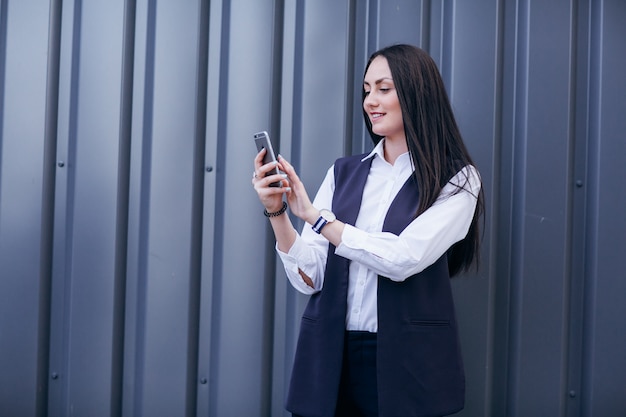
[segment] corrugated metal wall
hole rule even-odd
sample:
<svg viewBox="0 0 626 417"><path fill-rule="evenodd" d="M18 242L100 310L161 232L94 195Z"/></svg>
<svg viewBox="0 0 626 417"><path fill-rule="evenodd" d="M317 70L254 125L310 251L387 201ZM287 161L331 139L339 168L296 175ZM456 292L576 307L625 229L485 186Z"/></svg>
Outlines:
<svg viewBox="0 0 626 417"><path fill-rule="evenodd" d="M478 273L454 281L467 373L467 406L460 416L530 416L597 417L626 415L626 274L621 263L626 253L626 82L626 2L622 0L345 0L197 0L173 1L138 0L0 0L0 409L1 417L44 416L170 417L175 416L281 416L299 316L307 299L290 289L274 254L272 235L250 183L254 150L252 132L268 129L281 153L292 160L312 194L336 157L370 148L360 115L360 88L364 62L372 51L390 43L407 42L425 47L440 64L462 131L483 177L488 202L482 267Z"/></svg>

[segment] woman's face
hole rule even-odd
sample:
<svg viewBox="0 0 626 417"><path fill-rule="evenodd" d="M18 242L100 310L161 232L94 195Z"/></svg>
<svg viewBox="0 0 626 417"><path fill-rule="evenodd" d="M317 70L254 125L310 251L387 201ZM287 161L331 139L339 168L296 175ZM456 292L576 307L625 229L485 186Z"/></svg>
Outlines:
<svg viewBox="0 0 626 417"><path fill-rule="evenodd" d="M372 126L372 131L378 135L384 137L388 140L394 140L398 139L404 141L405 137L402 113L397 93L386 58L382 56L377 56L370 64L364 78L364 85L365 97L363 103L363 108L368 115Z"/></svg>

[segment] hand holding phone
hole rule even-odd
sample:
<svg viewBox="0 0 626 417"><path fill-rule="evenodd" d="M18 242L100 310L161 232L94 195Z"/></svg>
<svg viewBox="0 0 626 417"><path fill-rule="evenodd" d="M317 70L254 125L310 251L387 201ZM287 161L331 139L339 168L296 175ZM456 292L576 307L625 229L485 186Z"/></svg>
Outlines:
<svg viewBox="0 0 626 417"><path fill-rule="evenodd" d="M258 153L263 149L267 149L263 159L263 165L272 162L277 161L268 133L266 131L262 131L254 134L254 139ZM278 168L274 168L267 173L266 176L279 174ZM278 181L270 184L271 187L280 187L282 182Z"/></svg>

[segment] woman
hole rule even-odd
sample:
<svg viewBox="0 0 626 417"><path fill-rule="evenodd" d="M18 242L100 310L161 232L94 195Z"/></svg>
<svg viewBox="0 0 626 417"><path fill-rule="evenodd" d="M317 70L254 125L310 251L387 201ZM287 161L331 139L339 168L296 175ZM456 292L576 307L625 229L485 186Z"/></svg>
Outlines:
<svg viewBox="0 0 626 417"><path fill-rule="evenodd" d="M312 204L301 181L288 161L279 156L277 165L284 174L264 177L275 165L262 165L263 150L256 156L253 183L273 227L280 256L291 284L299 291L312 296L303 315L286 408L296 416L441 416L459 411L464 406L464 376L449 278L478 261L479 231L478 223L483 204L480 178L462 140L442 80L435 63L423 50L409 45L395 45L376 52L368 60L363 81L363 115L376 147L371 153L338 159L328 172ZM308 223L298 235L286 213L287 204L292 213ZM268 187L271 182L281 180L282 187Z"/></svg>

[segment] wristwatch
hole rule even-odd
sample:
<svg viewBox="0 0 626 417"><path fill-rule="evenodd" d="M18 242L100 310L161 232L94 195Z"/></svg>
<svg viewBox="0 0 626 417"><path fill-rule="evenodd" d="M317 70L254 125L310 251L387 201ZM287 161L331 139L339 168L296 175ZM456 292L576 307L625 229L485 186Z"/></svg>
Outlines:
<svg viewBox="0 0 626 417"><path fill-rule="evenodd" d="M318 234L320 234L323 227L328 224L336 220L335 214L329 210L323 208L320 212L320 216L317 221L313 224L312 229Z"/></svg>

